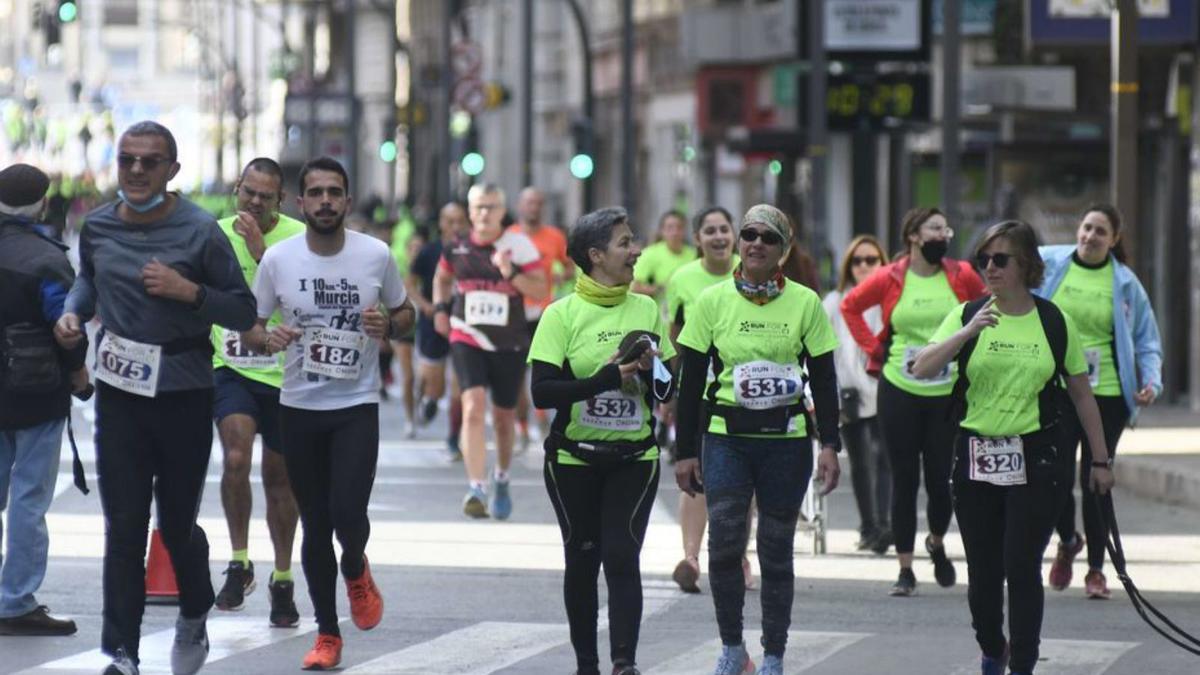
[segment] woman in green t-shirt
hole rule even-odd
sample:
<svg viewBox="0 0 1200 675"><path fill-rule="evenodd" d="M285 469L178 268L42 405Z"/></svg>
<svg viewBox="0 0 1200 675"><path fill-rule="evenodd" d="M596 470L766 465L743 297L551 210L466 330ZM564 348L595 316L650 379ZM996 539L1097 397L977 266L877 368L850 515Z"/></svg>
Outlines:
<svg viewBox="0 0 1200 675"><path fill-rule="evenodd" d="M742 636L745 587L741 563L747 542L746 521L753 497L758 505L757 549L760 566L764 657L758 674L781 675L794 593L793 548L796 523L813 468L812 437L819 431L821 447L815 471L827 494L838 482L838 409L833 352L838 342L817 293L784 277L780 265L792 234L788 219L779 209L760 203L746 213L739 236L740 264L733 270L733 278L705 289L690 311L677 343L682 357L675 473L678 486L690 495L703 489L707 498L709 525L709 581L723 648L714 674L735 675L754 670ZM815 430L808 418L804 398L806 378L811 388L818 422ZM710 364L715 382L707 385ZM697 458L702 439L703 463Z"/></svg>
<svg viewBox="0 0 1200 675"><path fill-rule="evenodd" d="M911 369L918 378L933 377L957 358L960 376L952 398L963 414L955 441L955 463L952 475L954 506L965 549L969 573L968 597L985 675L1002 675L1007 662L1013 675L1031 674L1037 661L1044 602L1040 564L1070 483L1060 420L1066 406L1060 383L1064 378L1070 399L1093 450L1092 489L1103 495L1114 485L1098 408L1089 385L1085 358L1074 322L1049 301L1034 296L1030 290L1041 284L1044 269L1032 227L1019 221L1006 221L988 228L977 249L976 264L982 270L991 298L962 305L950 312L916 359ZM1003 623L1005 580L1008 586L1010 637L1006 642Z"/></svg>
<svg viewBox="0 0 1200 675"><path fill-rule="evenodd" d="M606 208L580 217L568 234L568 253L580 270L574 293L551 304L544 312L532 341L528 359L532 367L532 400L537 408L557 410L545 447L544 480L562 531L565 552L564 597L579 675L599 675L597 636L597 578L602 563L608 586L610 648L614 675L637 675L636 654L642 606L639 556L659 480L659 451L655 442L653 404L668 400L673 392L672 373L658 358L670 360L675 354L656 303L650 297L628 293L634 264L639 254L624 208Z"/></svg>
<svg viewBox="0 0 1200 675"><path fill-rule="evenodd" d="M652 296L661 302L663 292L674 273L681 267L697 258L697 250L686 242L687 218L683 213L673 210L663 214L659 220L655 243L647 246L640 256L634 271L632 291Z"/></svg>
<svg viewBox="0 0 1200 675"><path fill-rule="evenodd" d="M1162 347L1154 311L1137 276L1125 264L1121 237L1122 221L1120 212L1110 204L1094 204L1084 212L1076 234L1077 244L1040 247L1039 251L1046 266L1045 281L1035 293L1054 302L1075 321L1081 336L1090 382L1099 407L1110 457L1115 455L1122 432L1142 407L1153 403L1162 390ZM1080 502L1087 549L1088 571L1084 578L1085 594L1091 598L1106 599L1110 594L1103 570L1107 530L1097 503L1090 492L1091 446L1084 438L1079 466ZM1085 539L1076 529L1074 496L1069 492L1056 527L1060 540L1048 580L1051 587L1060 591L1071 585L1073 559L1084 547ZM1071 449L1079 445L1078 425L1072 425L1076 439L1067 443Z"/></svg>
<svg viewBox="0 0 1200 675"><path fill-rule="evenodd" d="M721 206L710 206L700 211L693 219L693 233L701 259L683 265L667 283L666 298L671 338L674 343L685 324L687 313L703 291L713 285L730 279L738 260L734 252L735 237L732 215ZM706 501L703 494L692 495L680 493L679 518L682 533L684 557L677 565L672 577L684 592L696 593L700 591L698 584L700 575L699 554L707 523ZM743 556L743 572L748 589L753 586L753 576L749 560ZM673 424L673 410L664 405L663 425Z"/></svg>

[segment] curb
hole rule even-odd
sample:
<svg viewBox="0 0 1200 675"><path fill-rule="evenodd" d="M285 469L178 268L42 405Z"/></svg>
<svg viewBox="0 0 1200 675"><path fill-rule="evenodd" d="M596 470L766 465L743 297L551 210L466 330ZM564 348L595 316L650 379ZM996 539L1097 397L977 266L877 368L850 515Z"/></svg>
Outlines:
<svg viewBox="0 0 1200 675"><path fill-rule="evenodd" d="M1169 461L1135 456L1123 456L1116 464L1117 486L1141 497L1168 504L1200 509L1200 472L1190 471L1181 471L1177 465Z"/></svg>

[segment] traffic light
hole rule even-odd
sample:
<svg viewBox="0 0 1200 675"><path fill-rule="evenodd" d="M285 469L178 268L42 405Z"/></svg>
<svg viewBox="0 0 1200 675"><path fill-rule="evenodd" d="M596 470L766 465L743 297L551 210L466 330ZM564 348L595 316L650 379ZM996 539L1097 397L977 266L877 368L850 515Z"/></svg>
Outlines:
<svg viewBox="0 0 1200 675"><path fill-rule="evenodd" d="M574 177L581 180L586 180L592 176L595 166L593 156L593 133L591 120L586 118L579 118L572 122L572 134L574 141L574 152L569 163L569 170Z"/></svg>
<svg viewBox="0 0 1200 675"><path fill-rule="evenodd" d="M78 2L71 0L58 0L58 6L57 17L60 23L67 24L74 22L78 17Z"/></svg>
<svg viewBox="0 0 1200 675"><path fill-rule="evenodd" d="M379 152L379 156L381 160L387 163L393 162L396 160L398 153L397 145L394 140L388 139L380 143Z"/></svg>
<svg viewBox="0 0 1200 675"><path fill-rule="evenodd" d="M472 151L465 154L460 161L460 166L463 172L469 176L478 176L483 172L485 165L485 161L483 155L476 151Z"/></svg>

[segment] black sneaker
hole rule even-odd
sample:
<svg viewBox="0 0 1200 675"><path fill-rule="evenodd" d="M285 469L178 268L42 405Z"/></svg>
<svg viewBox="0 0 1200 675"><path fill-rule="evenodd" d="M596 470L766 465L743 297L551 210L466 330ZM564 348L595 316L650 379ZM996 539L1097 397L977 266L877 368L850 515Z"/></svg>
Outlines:
<svg viewBox="0 0 1200 675"><path fill-rule="evenodd" d="M612 675L641 675L641 671L633 664L614 664Z"/></svg>
<svg viewBox="0 0 1200 675"><path fill-rule="evenodd" d="M435 419L438 412L438 400L425 398L421 403L420 408L420 422L422 426L428 425Z"/></svg>
<svg viewBox="0 0 1200 675"><path fill-rule="evenodd" d="M249 562L245 565L238 561L231 561L224 573L226 580L221 590L216 597L215 604L218 609L224 611L238 611L243 608L244 598L255 590L256 586L254 575L253 563Z"/></svg>
<svg viewBox="0 0 1200 675"><path fill-rule="evenodd" d="M25 614L9 618L0 619L0 635L11 636L65 636L74 634L77 630L75 622L69 619L60 619L50 616L46 606L39 606Z"/></svg>
<svg viewBox="0 0 1200 675"><path fill-rule="evenodd" d="M294 601L294 583L290 581L277 581L271 580L268 586L270 598L270 624L274 627L286 628L295 627L299 624L300 617Z"/></svg>
<svg viewBox="0 0 1200 675"><path fill-rule="evenodd" d="M881 529L876 536L870 547L873 552L878 555L882 555L886 554L889 548L894 545L894 535L890 529Z"/></svg>
<svg viewBox="0 0 1200 675"><path fill-rule="evenodd" d="M894 597L909 597L915 595L917 583L913 572L911 568L902 568L897 581L893 585L890 591L890 595Z"/></svg>
<svg viewBox="0 0 1200 675"><path fill-rule="evenodd" d="M139 675L139 670L138 665L127 653L123 648L118 648L111 662L102 673L102 675Z"/></svg>
<svg viewBox="0 0 1200 675"><path fill-rule="evenodd" d="M939 586L946 588L953 587L956 582L956 571L953 564L946 555L944 545L934 547L931 540L931 536L927 536L925 543L925 547L934 565L935 571L935 578Z"/></svg>

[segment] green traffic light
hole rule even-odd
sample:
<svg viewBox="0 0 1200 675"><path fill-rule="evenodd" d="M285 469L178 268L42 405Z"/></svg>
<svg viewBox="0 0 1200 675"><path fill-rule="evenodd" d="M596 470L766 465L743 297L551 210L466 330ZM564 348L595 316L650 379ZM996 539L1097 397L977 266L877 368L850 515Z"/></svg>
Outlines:
<svg viewBox="0 0 1200 675"><path fill-rule="evenodd" d="M396 160L398 153L397 145L394 141L389 140L382 142L379 148L379 156L382 161L389 163Z"/></svg>
<svg viewBox="0 0 1200 675"><path fill-rule="evenodd" d="M571 174L578 179L587 179L593 174L594 168L594 161L590 155L581 153L572 157L569 166Z"/></svg>
<svg viewBox="0 0 1200 675"><path fill-rule="evenodd" d="M78 17L78 7L76 2L64 2L59 5L58 16L61 23L71 23Z"/></svg>
<svg viewBox="0 0 1200 675"><path fill-rule="evenodd" d="M463 172L470 176L477 176L483 172L485 164L484 156L477 152L471 152L464 155L460 162L460 166Z"/></svg>
<svg viewBox="0 0 1200 675"><path fill-rule="evenodd" d="M768 168L771 174L777 176L781 174L783 167L782 162L776 159L769 161Z"/></svg>

